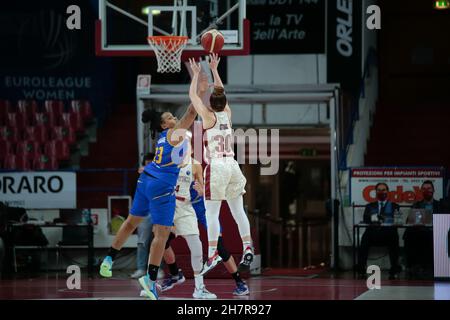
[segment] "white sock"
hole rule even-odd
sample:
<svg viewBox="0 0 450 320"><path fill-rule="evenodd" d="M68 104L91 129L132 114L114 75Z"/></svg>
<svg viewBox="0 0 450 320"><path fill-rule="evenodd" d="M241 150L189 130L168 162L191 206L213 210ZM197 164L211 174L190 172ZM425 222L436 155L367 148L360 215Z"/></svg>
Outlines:
<svg viewBox="0 0 450 320"><path fill-rule="evenodd" d="M183 236L186 241L190 251L191 259L191 265L195 275L196 272L197 274L201 272L203 265L203 258L202 245L200 240L199 235L185 235L187 236Z"/></svg>
<svg viewBox="0 0 450 320"><path fill-rule="evenodd" d="M230 210L235 221L238 227L238 228L241 238L249 237L251 236L250 227L249 221L244 209L243 202L243 197L242 195L234 199L228 200L227 200ZM208 226L209 228L209 223Z"/></svg>
<svg viewBox="0 0 450 320"><path fill-rule="evenodd" d="M195 286L196 289L199 290L204 286L204 281L203 276L194 276Z"/></svg>
<svg viewBox="0 0 450 320"><path fill-rule="evenodd" d="M248 247L252 248L252 242L250 241L243 241L243 251L245 251Z"/></svg>
<svg viewBox="0 0 450 320"><path fill-rule="evenodd" d="M208 227L207 231L208 237L208 241L218 241L220 233L220 226L219 217L221 205L222 201L205 200L206 216L207 223ZM217 249L217 245L213 246L209 245L208 248L208 258L213 256Z"/></svg>
<svg viewBox="0 0 450 320"><path fill-rule="evenodd" d="M217 246L208 246L208 258L213 257L217 250Z"/></svg>

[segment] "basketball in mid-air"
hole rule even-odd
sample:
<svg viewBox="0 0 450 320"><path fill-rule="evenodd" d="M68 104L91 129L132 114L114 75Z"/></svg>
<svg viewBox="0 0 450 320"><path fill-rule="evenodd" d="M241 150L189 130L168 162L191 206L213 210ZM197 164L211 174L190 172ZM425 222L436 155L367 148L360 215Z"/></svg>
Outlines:
<svg viewBox="0 0 450 320"><path fill-rule="evenodd" d="M215 28L204 33L201 38L201 44L205 51L209 53L219 53L223 47L224 45L224 36L217 30Z"/></svg>

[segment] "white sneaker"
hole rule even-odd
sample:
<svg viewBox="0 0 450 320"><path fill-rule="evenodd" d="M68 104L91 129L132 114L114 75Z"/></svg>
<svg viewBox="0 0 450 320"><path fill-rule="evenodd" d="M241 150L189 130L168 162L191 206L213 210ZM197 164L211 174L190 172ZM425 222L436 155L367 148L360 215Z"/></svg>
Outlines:
<svg viewBox="0 0 450 320"><path fill-rule="evenodd" d="M202 270L199 275L202 276L204 275L214 268L218 264L222 261L222 259L219 255L217 250L214 255L207 260L204 264Z"/></svg>
<svg viewBox="0 0 450 320"><path fill-rule="evenodd" d="M193 295L194 298L199 299L217 299L217 296L213 293L209 292L204 285L199 289L195 288Z"/></svg>
<svg viewBox="0 0 450 320"><path fill-rule="evenodd" d="M253 248L249 246L244 250L242 257L242 259L238 267L239 272L247 272L250 270L250 266L254 258L254 255Z"/></svg>

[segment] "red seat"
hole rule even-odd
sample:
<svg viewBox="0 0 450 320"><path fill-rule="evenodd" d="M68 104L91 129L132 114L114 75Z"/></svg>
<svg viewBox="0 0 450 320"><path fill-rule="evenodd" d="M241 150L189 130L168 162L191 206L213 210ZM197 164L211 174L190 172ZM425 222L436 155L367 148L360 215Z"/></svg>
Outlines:
<svg viewBox="0 0 450 320"><path fill-rule="evenodd" d="M63 112L64 114L64 105L63 101L50 100L46 100L44 103L44 110L45 112L54 114L57 118L60 118L62 114Z"/></svg>
<svg viewBox="0 0 450 320"><path fill-rule="evenodd" d="M31 119L34 114L38 113L38 105L36 101L34 100L19 100L17 105L17 109L18 113L22 113L22 114L26 115L28 121L29 123Z"/></svg>
<svg viewBox="0 0 450 320"><path fill-rule="evenodd" d="M93 116L92 109L89 101L73 100L72 99L70 106L70 111L80 113L82 117L84 122L88 122L88 123L92 121L94 117Z"/></svg>
<svg viewBox="0 0 450 320"><path fill-rule="evenodd" d="M4 159L5 159L6 155L12 153L12 143L8 141L0 139L0 163L3 163Z"/></svg>
<svg viewBox="0 0 450 320"><path fill-rule="evenodd" d="M55 126L59 125L58 118L55 114L47 112L42 112L44 113L36 113L36 114L32 116L32 122L31 120L32 125L38 126L40 125L44 126L48 129L50 129Z"/></svg>
<svg viewBox="0 0 450 320"><path fill-rule="evenodd" d="M84 134L85 130L83 120L81 114L73 112L69 112L71 113L63 113L61 119L61 125L65 126L70 127L78 134Z"/></svg>
<svg viewBox="0 0 450 320"><path fill-rule="evenodd" d="M54 157L49 157L46 155L41 155L36 157L35 157L32 162L32 166L33 170L57 170L59 167L58 160Z"/></svg>
<svg viewBox="0 0 450 320"><path fill-rule="evenodd" d="M47 128L43 125L39 125L37 126L33 126L25 128L25 130L24 139L27 140L36 141L40 143L44 143L49 140L48 136L48 132Z"/></svg>
<svg viewBox="0 0 450 320"><path fill-rule="evenodd" d="M28 159L32 159L36 156L42 154L41 149L41 145L39 142L35 141L19 141L16 146L16 155L24 155L28 157Z"/></svg>
<svg viewBox="0 0 450 320"><path fill-rule="evenodd" d="M19 112L15 113L9 113L7 114L6 125L11 127L15 127L19 129L23 129L28 126L28 120L26 115L21 113L17 113Z"/></svg>
<svg viewBox="0 0 450 320"><path fill-rule="evenodd" d="M16 170L27 171L31 170L30 162L28 158L28 157L21 155L8 154L5 158L4 163L4 169L9 170Z"/></svg>
<svg viewBox="0 0 450 320"><path fill-rule="evenodd" d="M55 157L57 160L62 161L66 161L70 160L70 151L68 143L64 141L56 140L52 140L54 141L49 141L45 144L44 149L44 154L49 157Z"/></svg>
<svg viewBox="0 0 450 320"><path fill-rule="evenodd" d="M14 111L14 110L9 100L0 100L0 125L6 125L6 121L8 116L8 113L13 113Z"/></svg>
<svg viewBox="0 0 450 320"><path fill-rule="evenodd" d="M3 126L4 127L0 127L0 139L1 139L14 143L18 142L20 140L19 129L15 127L11 127Z"/></svg>
<svg viewBox="0 0 450 320"><path fill-rule="evenodd" d="M51 140L58 140L67 142L70 145L74 145L76 142L76 137L75 132L72 128L68 127L56 126L58 127L53 127L50 132L50 136Z"/></svg>

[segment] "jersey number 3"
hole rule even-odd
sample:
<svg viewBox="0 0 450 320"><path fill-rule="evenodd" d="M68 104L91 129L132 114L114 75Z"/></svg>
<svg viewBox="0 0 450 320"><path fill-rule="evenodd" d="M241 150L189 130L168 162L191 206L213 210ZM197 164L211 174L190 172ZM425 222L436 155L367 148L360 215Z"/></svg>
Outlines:
<svg viewBox="0 0 450 320"><path fill-rule="evenodd" d="M154 161L155 161L156 164L160 164L162 161L162 159L164 147L158 147L160 148L156 148Z"/></svg>

